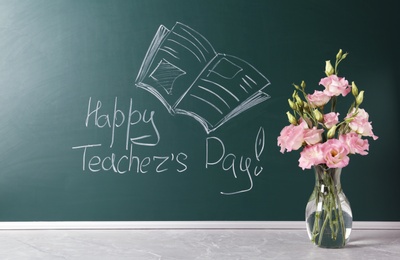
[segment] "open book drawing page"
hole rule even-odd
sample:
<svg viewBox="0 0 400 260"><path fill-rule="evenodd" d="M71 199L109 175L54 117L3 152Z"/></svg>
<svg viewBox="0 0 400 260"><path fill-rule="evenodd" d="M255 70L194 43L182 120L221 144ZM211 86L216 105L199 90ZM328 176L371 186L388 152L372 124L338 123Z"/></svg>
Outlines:
<svg viewBox="0 0 400 260"><path fill-rule="evenodd" d="M184 24L176 23L174 27L170 30L161 25L153 39L143 61L136 80L136 86L147 90L159 99L171 114L183 114L195 118L204 128L207 133L212 132L230 119L250 108L270 98L270 96L262 90L270 84L269 80L251 65L245 61L232 55L217 53L207 39L197 32Z"/></svg>

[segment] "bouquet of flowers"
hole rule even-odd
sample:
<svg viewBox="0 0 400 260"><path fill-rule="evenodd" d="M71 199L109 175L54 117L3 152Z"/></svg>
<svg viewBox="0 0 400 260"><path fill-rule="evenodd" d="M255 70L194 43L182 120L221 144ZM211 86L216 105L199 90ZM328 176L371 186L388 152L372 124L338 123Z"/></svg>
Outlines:
<svg viewBox="0 0 400 260"><path fill-rule="evenodd" d="M284 127L277 138L277 142L281 152L296 150L303 148L300 153L299 166L304 170L313 167L316 174L316 183L306 207L306 222L308 235L313 243L323 247L343 247L349 238L352 225L352 214L349 202L343 192L340 183L340 175L342 168L349 164L349 155L354 154L367 155L369 148L368 140L363 137L372 137L375 141L378 137L374 135L368 113L361 107L364 97L364 91L359 91L354 81L350 85L346 79L338 76L338 65L349 55L339 50L336 56L336 61L334 67L328 59L325 65L325 77L320 80L319 85L323 86L324 90L315 90L313 94L306 94L306 85L304 81L299 85L293 84L295 89L288 103L293 112L287 112L290 125ZM348 110L342 119L339 119L340 114L336 111L338 103L338 98L347 96L351 92L353 99Z"/></svg>
<svg viewBox="0 0 400 260"><path fill-rule="evenodd" d="M281 132L277 140L280 147L280 152L296 150L303 148L300 154L299 165L302 169L309 169L313 166L323 164L330 168L343 168L349 164L349 154L359 154L364 155L368 154L369 144L367 139L361 137L372 137L375 141L378 137L373 134L372 129L372 125L369 121L369 115L364 109L360 108L364 97L364 91L359 91L354 81L350 85L346 79L338 76L338 64L347 57L348 53L344 53L340 49L336 56L335 66L333 67L330 61L326 61L325 70L326 77L322 78L318 84L324 86L324 90L315 90L313 94L307 94L305 90L306 86L304 81L299 85L293 84L295 88L291 99L288 99L289 105L293 112L287 112L287 114L290 125L284 127ZM346 97L351 91L354 101L347 112L345 117L340 121L339 118L340 114L336 112L337 100L339 96ZM325 109L330 102L330 110ZM303 99L299 96L302 95Z"/></svg>

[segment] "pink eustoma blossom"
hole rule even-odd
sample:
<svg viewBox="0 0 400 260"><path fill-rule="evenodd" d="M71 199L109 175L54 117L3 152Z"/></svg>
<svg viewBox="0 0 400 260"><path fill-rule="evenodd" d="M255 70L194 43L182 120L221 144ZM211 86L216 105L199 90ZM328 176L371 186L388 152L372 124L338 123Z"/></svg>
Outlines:
<svg viewBox="0 0 400 260"><path fill-rule="evenodd" d="M286 126L284 127L280 133L280 135L277 139L278 143L278 146L282 147L281 148L279 152L284 153L286 149L289 152L293 150L298 150L302 145L304 141L303 133L304 131L304 126L301 124L296 126L291 124L292 125Z"/></svg>
<svg viewBox="0 0 400 260"><path fill-rule="evenodd" d="M308 129L308 128L304 130L304 141L309 145L317 144L318 143L322 141L322 134L324 130L322 129L318 129L315 127L311 128L313 129Z"/></svg>
<svg viewBox="0 0 400 260"><path fill-rule="evenodd" d="M338 96L340 95L345 96L351 91L351 87L349 85L347 80L343 77L344 78L336 76L338 75L333 74L328 77L322 78L319 83L319 84L324 86L325 87L324 94L331 97L334 96Z"/></svg>
<svg viewBox="0 0 400 260"><path fill-rule="evenodd" d="M311 107L315 108L316 107L321 107L328 103L330 101L331 97L327 95L322 91L318 91L316 89L312 95L308 94L307 97L308 100L311 106Z"/></svg>
<svg viewBox="0 0 400 260"><path fill-rule="evenodd" d="M331 112L329 113L328 113L323 116L324 118L324 125L329 129L331 128L339 122L339 121L338 117L339 113Z"/></svg>
<svg viewBox="0 0 400 260"><path fill-rule="evenodd" d="M363 139L356 133L353 132L342 135L339 136L339 140L344 143L347 144L350 153L353 154L367 155L368 153L369 148L369 144L367 139Z"/></svg>
<svg viewBox="0 0 400 260"><path fill-rule="evenodd" d="M359 108L358 109L354 108L353 109L346 117L346 119L348 119L352 117L356 112L357 114L349 124L349 127L355 132L363 136L367 136L371 137L375 140L378 139L378 136L375 136L372 131L372 126L371 122L368 122L369 118L369 116L367 112L363 109Z"/></svg>
<svg viewBox="0 0 400 260"><path fill-rule="evenodd" d="M324 160L326 164L329 168L342 168L348 165L349 161L349 156L348 158L349 150L346 144L342 142L337 139L330 139L324 143L322 143L321 148Z"/></svg>
<svg viewBox="0 0 400 260"><path fill-rule="evenodd" d="M323 154L321 148L321 144L315 144L317 145L313 145L305 147L300 154L299 163L299 168L300 166L303 170L306 169L310 169L312 166L324 163L324 161Z"/></svg>

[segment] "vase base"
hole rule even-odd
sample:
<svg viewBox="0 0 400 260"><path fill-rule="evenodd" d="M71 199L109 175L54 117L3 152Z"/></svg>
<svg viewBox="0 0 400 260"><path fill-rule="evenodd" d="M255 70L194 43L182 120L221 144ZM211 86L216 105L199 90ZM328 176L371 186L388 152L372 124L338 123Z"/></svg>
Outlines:
<svg viewBox="0 0 400 260"><path fill-rule="evenodd" d="M316 246L323 248L343 248L349 241L350 236L352 229L352 217L347 212L343 212L344 228L344 235L343 233L343 229L339 228L336 234L336 238L333 238L331 230L328 225L322 233L322 239L318 233L313 240L312 230L315 223L315 213L313 214L306 220L307 232L310 239ZM323 224L322 221L319 222L320 228Z"/></svg>

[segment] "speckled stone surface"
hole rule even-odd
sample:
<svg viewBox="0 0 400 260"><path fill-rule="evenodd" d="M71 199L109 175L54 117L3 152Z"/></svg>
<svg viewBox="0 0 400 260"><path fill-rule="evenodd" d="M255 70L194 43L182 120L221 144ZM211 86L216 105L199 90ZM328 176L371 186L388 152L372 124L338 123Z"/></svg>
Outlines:
<svg viewBox="0 0 400 260"><path fill-rule="evenodd" d="M305 230L280 230L268 229L264 230L244 229L213 229L209 230L4 230L0 231L0 259L30 259L86 259L136 259L140 260L211 259L215 260L222 259L249 259L253 260L264 259L386 259L400 259L400 230L353 230L349 244L344 249L323 249L312 245L308 238Z"/></svg>

